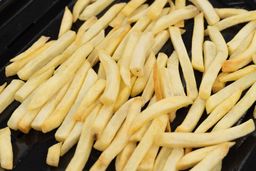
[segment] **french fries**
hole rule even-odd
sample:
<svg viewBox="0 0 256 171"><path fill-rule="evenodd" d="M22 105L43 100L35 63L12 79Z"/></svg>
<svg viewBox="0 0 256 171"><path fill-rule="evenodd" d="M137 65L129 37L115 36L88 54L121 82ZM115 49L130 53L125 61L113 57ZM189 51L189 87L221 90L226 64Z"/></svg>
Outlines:
<svg viewBox="0 0 256 171"><path fill-rule="evenodd" d="M128 16L130 15L138 8L147 0L132 0L130 1L129 1L122 11L122 14L126 15L124 16Z"/></svg>
<svg viewBox="0 0 256 171"><path fill-rule="evenodd" d="M205 41L203 45L204 57L205 72L208 69L213 60L216 56L217 52L216 45L211 41Z"/></svg>
<svg viewBox="0 0 256 171"><path fill-rule="evenodd" d="M62 19L59 32L59 37L69 30L71 29L72 25L73 17L71 12L68 7L65 7L64 13Z"/></svg>
<svg viewBox="0 0 256 171"><path fill-rule="evenodd" d="M171 153L172 149L170 148L168 148L162 147L155 161L153 170L155 171L162 170L165 165L166 161L167 161L168 157Z"/></svg>
<svg viewBox="0 0 256 171"><path fill-rule="evenodd" d="M181 158L184 154L184 149L182 148L177 148L173 149L168 157L168 159L166 161L165 165L163 169L163 171L170 171L168 170L175 171L176 169L177 162L181 159Z"/></svg>
<svg viewBox="0 0 256 171"><path fill-rule="evenodd" d="M9 128L10 127L5 127L7 128L0 129L0 163L2 168L10 170L13 169L13 152L11 140L11 132Z"/></svg>
<svg viewBox="0 0 256 171"><path fill-rule="evenodd" d="M84 9L88 6L91 1L92 0L78 0L75 4L73 8L72 15L73 13L73 22L76 22L78 18Z"/></svg>
<svg viewBox="0 0 256 171"><path fill-rule="evenodd" d="M152 20L153 20L157 19L160 15L164 7L167 2L167 0L155 0L150 6L147 11L147 16Z"/></svg>
<svg viewBox="0 0 256 171"><path fill-rule="evenodd" d="M48 149L47 157L46 162L46 163L51 166L58 167L60 155L60 151L62 144L63 143L58 143L53 145Z"/></svg>
<svg viewBox="0 0 256 171"><path fill-rule="evenodd" d="M0 95L2 92L5 88L7 84L6 82L4 83L0 86Z"/></svg>
<svg viewBox="0 0 256 171"><path fill-rule="evenodd" d="M175 0L175 5L175 9L180 9L185 7L186 5L186 1L184 0ZM182 21L176 24L175 25L175 26L180 27L184 27L184 21ZM174 4L170 4L171 7L174 6ZM170 2L172 2L171 0Z"/></svg>
<svg viewBox="0 0 256 171"><path fill-rule="evenodd" d="M227 18L232 16L237 15L248 12L248 11L244 9L234 8L215 8L215 10L218 15L221 19Z"/></svg>

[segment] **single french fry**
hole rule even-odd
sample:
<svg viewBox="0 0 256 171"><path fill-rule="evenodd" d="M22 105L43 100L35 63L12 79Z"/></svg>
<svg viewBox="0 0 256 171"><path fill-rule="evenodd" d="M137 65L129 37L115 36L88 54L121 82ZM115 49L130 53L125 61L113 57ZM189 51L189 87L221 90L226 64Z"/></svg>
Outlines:
<svg viewBox="0 0 256 171"><path fill-rule="evenodd" d="M201 82L199 90L199 96L203 99L207 99L210 97L212 88L213 85L221 68L222 64L224 64L226 59L228 58L228 50L224 39L221 34L216 27L212 26L208 26L209 34L212 41L216 44L217 50L217 54L216 56L205 73Z"/></svg>
<svg viewBox="0 0 256 171"><path fill-rule="evenodd" d="M232 8L215 8L215 10L218 15L221 19L224 19L232 16L237 15L248 12L246 9Z"/></svg>
<svg viewBox="0 0 256 171"><path fill-rule="evenodd" d="M130 1L129 1L122 11L122 12L125 16L129 16L130 15L138 8L147 0L132 0Z"/></svg>
<svg viewBox="0 0 256 171"><path fill-rule="evenodd" d="M76 111L80 104L83 99L83 98L90 88L96 81L97 79L97 75L93 69L89 69L89 70L82 86L75 102L67 115L61 125L57 130L55 134L55 136L56 140L60 141L64 141L68 136L75 124L75 120L73 118Z"/></svg>
<svg viewBox="0 0 256 171"><path fill-rule="evenodd" d="M231 84L227 86L223 89L213 95L207 99L206 103L206 107L207 113L209 113L213 111L213 109L228 97L234 92L238 90L239 89L242 91L248 88L253 84L256 82L256 72L254 72L241 78Z"/></svg>
<svg viewBox="0 0 256 171"><path fill-rule="evenodd" d="M142 5L135 10L129 17L128 20L130 23L137 22L140 18L145 16L148 10L148 4L144 4Z"/></svg>
<svg viewBox="0 0 256 171"><path fill-rule="evenodd" d="M85 32L82 38L82 42L84 43L89 41L90 40L98 33L103 29L107 27L108 23L118 14L125 5L125 3L121 3L114 5L100 18ZM98 1L99 3L102 1Z"/></svg>
<svg viewBox="0 0 256 171"><path fill-rule="evenodd" d="M191 2L195 5L202 11L203 11L204 14L208 24L211 25L213 25L217 23L218 21L219 23L220 18L209 1L205 0L188 0Z"/></svg>
<svg viewBox="0 0 256 171"><path fill-rule="evenodd" d="M102 41L105 37L105 31L103 30L99 32L95 37L90 40L90 42L94 47L97 46L101 41L102 43Z"/></svg>
<svg viewBox="0 0 256 171"><path fill-rule="evenodd" d="M174 171L176 170L176 166L179 160L183 157L184 153L184 149L182 148L177 148L173 149L168 157L168 158L163 169L163 171Z"/></svg>
<svg viewBox="0 0 256 171"><path fill-rule="evenodd" d="M118 96L119 91L120 87L120 72L118 66L114 60L109 56L106 54L102 52L100 52L99 55L100 60L106 73L106 86L104 91L100 98L100 100L103 104L107 104L108 105L115 102Z"/></svg>
<svg viewBox="0 0 256 171"><path fill-rule="evenodd" d="M150 6L148 9L147 14L148 17L152 20L153 20L157 19L160 15L164 7L167 2L167 0L155 0Z"/></svg>
<svg viewBox="0 0 256 171"><path fill-rule="evenodd" d="M152 29L153 34L157 34L159 32L164 30L170 26L171 25L173 25L181 21L192 18L198 14L198 12L197 8L191 5L189 5L184 8L176 10L167 15L164 16L159 19L158 20Z"/></svg>
<svg viewBox="0 0 256 171"><path fill-rule="evenodd" d="M17 75L22 79L27 80L33 73L41 68L51 60L52 58L61 53L72 43L75 38L75 32L71 31L67 31L67 32L63 34L60 38L55 41L52 46L51 46L41 53L35 58L34 58L25 65L22 69L18 71Z"/></svg>
<svg viewBox="0 0 256 171"><path fill-rule="evenodd" d="M185 7L186 5L186 1L184 0L175 0L175 5L175 9L180 9ZM175 26L180 27L184 27L184 21L180 21L179 23L175 24ZM170 4L170 6L174 5L174 4ZM169 2L174 3L172 1Z"/></svg>
<svg viewBox="0 0 256 171"><path fill-rule="evenodd" d="M198 93L194 72L190 61L187 53L186 48L182 39L181 34L179 29L174 27L169 27L170 36L175 50L177 54L178 58L180 62L183 73L183 74L185 78L187 93L188 96L194 99L197 97Z"/></svg>
<svg viewBox="0 0 256 171"><path fill-rule="evenodd" d="M214 59L216 57L217 51L216 45L211 41L207 41L209 40L205 41L203 45L204 57L204 66L206 72L207 70Z"/></svg>
<svg viewBox="0 0 256 171"><path fill-rule="evenodd" d="M24 85L24 82L20 80L16 79L15 79L13 80L12 80L10 84L4 89L0 95L0 113L2 113L8 105L9 105L13 102L15 93Z"/></svg>
<svg viewBox="0 0 256 171"><path fill-rule="evenodd" d="M160 80L160 84L163 95L163 97L169 97L174 95L175 91L174 89L173 91L172 82L170 78L170 75L167 69L168 68L160 68L159 70L160 76L159 74Z"/></svg>
<svg viewBox="0 0 256 171"><path fill-rule="evenodd" d="M168 40L169 38L169 34L167 30L165 30L160 32L155 36L154 40L154 44L153 42L152 48L151 48L154 54L157 54Z"/></svg>
<svg viewBox="0 0 256 171"><path fill-rule="evenodd" d="M195 131L195 133L203 133L205 132L215 124L224 116L228 113L233 106L235 106L235 105L239 99L242 93L242 91L236 91L236 92L231 95L231 96L226 99L212 111L206 119L199 125Z"/></svg>
<svg viewBox="0 0 256 171"><path fill-rule="evenodd" d="M213 129L214 131L228 128L235 124L244 114L253 104L256 100L256 84L255 82L252 86L241 99L224 117L217 123Z"/></svg>
<svg viewBox="0 0 256 171"><path fill-rule="evenodd" d="M212 87L212 92L215 93L219 91L225 87L226 83L221 81L220 80L219 78L227 74L228 73L223 73L223 72L219 74L215 80L215 81Z"/></svg>
<svg viewBox="0 0 256 171"><path fill-rule="evenodd" d="M0 129L0 160L1 168L10 170L13 169L13 152L11 140L11 132L9 128L7 126L6 128Z"/></svg>
<svg viewBox="0 0 256 171"><path fill-rule="evenodd" d="M62 19L60 27L59 34L58 36L60 37L61 36L69 30L71 29L73 21L73 17L71 12L68 7L65 7L64 13Z"/></svg>
<svg viewBox="0 0 256 171"><path fill-rule="evenodd" d="M72 13L73 15L73 22L76 22L78 18L84 9L88 6L91 1L92 0L77 0L77 1L74 6L73 9Z"/></svg>
<svg viewBox="0 0 256 171"><path fill-rule="evenodd" d="M171 153L172 149L170 148L162 147L160 151L157 156L157 157L155 161L153 171L155 171L162 170L165 165L166 161L167 161L168 157Z"/></svg>
<svg viewBox="0 0 256 171"><path fill-rule="evenodd" d="M47 164L54 167L58 167L60 156L60 152L62 144L63 143L59 143L55 144L48 148L48 151L46 161Z"/></svg>
<svg viewBox="0 0 256 171"><path fill-rule="evenodd" d="M205 71L204 70L203 52L203 48L204 34L204 17L203 13L201 13L196 16L195 15L194 22L193 34L192 41L192 64L193 68L201 72Z"/></svg>
<svg viewBox="0 0 256 171"><path fill-rule="evenodd" d="M7 83L6 82L4 83L0 86L0 95L6 87Z"/></svg>
<svg viewBox="0 0 256 171"><path fill-rule="evenodd" d="M161 145L161 146L172 147L191 147L193 148L207 146L225 142L234 140L235 139L239 138L248 134L254 131L255 127L254 123L252 119L249 120L237 126L227 129L217 131L208 133L175 133L163 133L157 134L159 135L155 137L155 143Z"/></svg>
<svg viewBox="0 0 256 171"><path fill-rule="evenodd" d="M191 107L188 113L182 123L177 127L176 131L179 132L192 132L196 126L204 111L205 107L205 101L199 97L194 101L194 102Z"/></svg>
<svg viewBox="0 0 256 171"><path fill-rule="evenodd" d="M162 90L160 74L160 68L156 62L153 68L153 76L154 90L157 101L163 98L164 96L164 91Z"/></svg>
<svg viewBox="0 0 256 171"><path fill-rule="evenodd" d="M102 64L100 62L99 65L98 71L97 75L98 73L98 78L101 79L106 79L106 77L104 69Z"/></svg>

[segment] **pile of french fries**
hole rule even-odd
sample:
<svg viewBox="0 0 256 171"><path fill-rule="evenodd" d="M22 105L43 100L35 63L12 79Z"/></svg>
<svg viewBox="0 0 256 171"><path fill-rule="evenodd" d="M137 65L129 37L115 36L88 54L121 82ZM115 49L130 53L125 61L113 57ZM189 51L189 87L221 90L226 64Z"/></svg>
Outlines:
<svg viewBox="0 0 256 171"><path fill-rule="evenodd" d="M221 171L222 161L234 144L236 139L252 133L255 129L253 118L236 126L236 123L256 101L256 11L248 11L243 9L225 8L215 8L206 0L175 0L156 0L151 4L147 4L146 0L131 0L126 3L114 3L114 0L77 0L72 12L66 6L61 23L58 40L52 40L48 37L42 36L28 49L10 60L10 64L4 69L7 77L17 75L19 79L15 79L9 84L3 84L0 88L0 113L15 100L21 103L9 118L6 128L0 130L0 159L1 167L7 169L13 169L13 158L10 134L9 128L27 133L32 129L46 133L56 129L55 138L58 142L49 148L46 160L48 165L57 167L61 156L65 155L70 149L76 145L76 149L73 157L66 168L67 171L78 171L83 169L89 158L92 148L102 151L98 159L90 169L92 171L106 170L114 159L116 171L133 171L137 170L150 171L171 171L191 169L191 171ZM181 36L185 32L184 23L189 19L193 19L194 23L191 52L191 59ZM241 23L247 23L241 29L230 41L226 42L222 36L221 31ZM184 120L175 130L171 130L171 126L176 116L177 110L190 106ZM169 38L175 50L170 54L166 54L159 51L165 45ZM72 24L79 19L84 21L77 32L71 30ZM202 72L202 82L197 85L195 77L195 70ZM109 8L100 18L95 17L109 6ZM206 110L207 116L202 122L198 122ZM106 27L111 28L109 32L105 32ZM184 76L185 84L180 80Z"/></svg>

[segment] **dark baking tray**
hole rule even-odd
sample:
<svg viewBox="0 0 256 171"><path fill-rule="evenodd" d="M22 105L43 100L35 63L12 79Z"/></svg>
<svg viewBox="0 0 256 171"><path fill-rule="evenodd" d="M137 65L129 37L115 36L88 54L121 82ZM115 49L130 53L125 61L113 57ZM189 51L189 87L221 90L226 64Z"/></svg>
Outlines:
<svg viewBox="0 0 256 171"><path fill-rule="evenodd" d="M0 83L9 82L16 77L5 78L4 73L4 67L13 56L21 52L32 44L41 35L47 35L56 38L64 7L67 6L72 7L74 3L74 0L0 0L0 79ZM47 134L43 134L32 130L29 134L23 134L17 131L12 131L12 142L14 153L14 171L37 170L37 171L60 170L64 170L75 152L75 147L70 150L65 156L61 157L59 168L54 168L50 167L45 164L46 156L48 147L57 142L54 139L54 131ZM255 132L247 136L238 140L236 144L231 150L228 155L224 160L222 171L256 171L256 132ZM254 1L248 0L247 2L239 0L235 1L224 1L211 0L212 4L216 7L237 7L249 9L256 9ZM0 116L0 129L6 126L7 121L11 114L19 104L18 102L13 102ZM190 51L192 30L193 26L193 21L186 21L186 32L183 36L184 41L189 52ZM222 32L226 40L230 40L232 36L244 25L241 25L228 29ZM89 170L90 166L96 161L100 153L99 151L93 150L86 166L84 170ZM172 126L175 127L180 123L185 116L187 109L178 110L177 118ZM167 53L165 54L170 55L173 49L173 48L169 40L161 51ZM240 123L252 117L253 108L251 108L239 122ZM201 79L201 74L196 71L196 77L198 84ZM73 29L76 30L82 22L78 22L74 24ZM113 162L107 170L115 170ZM120 2L123 0L118 0L115 2Z"/></svg>

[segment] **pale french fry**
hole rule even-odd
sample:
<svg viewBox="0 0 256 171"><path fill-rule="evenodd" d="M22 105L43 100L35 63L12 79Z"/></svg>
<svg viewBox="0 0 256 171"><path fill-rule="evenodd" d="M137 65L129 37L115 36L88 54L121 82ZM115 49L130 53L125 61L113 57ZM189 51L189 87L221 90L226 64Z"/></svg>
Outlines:
<svg viewBox="0 0 256 171"><path fill-rule="evenodd" d="M71 29L73 21L73 17L71 12L68 7L65 7L64 13L62 19L59 31L58 37L60 37L69 30Z"/></svg>
<svg viewBox="0 0 256 171"><path fill-rule="evenodd" d="M129 24L127 17L126 17L122 14L122 10L109 24L109 26L114 27L112 28L123 26L121 25Z"/></svg>
<svg viewBox="0 0 256 171"><path fill-rule="evenodd" d="M219 144L217 145L216 145L205 147L199 149L193 150L193 151L186 154L181 158L177 164L177 169L184 170L185 170L192 167L202 160L212 151L220 146ZM226 142L222 144L226 144L230 147L231 147L236 143L232 142Z"/></svg>
<svg viewBox="0 0 256 171"><path fill-rule="evenodd" d="M212 111L206 119L199 125L195 131L195 133L203 133L205 132L215 124L224 116L229 112L232 107L236 104L240 97L242 92L240 91L236 91L236 92L231 95L231 96L226 99Z"/></svg>
<svg viewBox="0 0 256 171"><path fill-rule="evenodd" d="M76 111L76 112L73 119L78 120L76 121L82 120L82 117L86 117L85 114L85 110L91 106L101 95L104 90L106 83L106 81L102 79L98 79L94 84L88 91L83 98L83 99L80 104ZM87 114L89 114L88 112Z"/></svg>
<svg viewBox="0 0 256 171"><path fill-rule="evenodd" d="M27 80L33 73L41 68L51 60L52 58L61 53L72 43L75 38L75 32L71 31L67 31L67 32L63 34L60 38L55 41L52 46L51 46L41 53L35 58L34 58L25 65L22 69L18 71L17 75L22 79Z"/></svg>
<svg viewBox="0 0 256 171"><path fill-rule="evenodd" d="M12 80L10 84L5 87L5 88L0 95L0 113L2 113L5 109L8 106L13 102L15 93L24 85L24 82L20 80L15 79L13 80Z"/></svg>
<svg viewBox="0 0 256 171"><path fill-rule="evenodd" d="M133 134L131 135L129 140L132 141L139 142L142 138L145 133L148 129L151 124L151 122L149 122L145 124L144 123L143 127L142 127Z"/></svg>
<svg viewBox="0 0 256 171"><path fill-rule="evenodd" d="M235 124L244 114L253 104L256 100L256 84L255 82L252 86L241 99L224 117L217 123L213 129L214 131L228 128Z"/></svg>
<svg viewBox="0 0 256 171"><path fill-rule="evenodd" d="M133 52L131 61L130 66L130 71L136 76L140 77L144 75L144 73L143 69L145 61L150 52L150 50L153 44L153 40L154 38L151 32L144 32L146 33L142 33L134 49L134 52Z"/></svg>
<svg viewBox="0 0 256 171"><path fill-rule="evenodd" d="M49 39L51 37L41 36L38 40L33 43L27 50L21 53L10 60L12 62L18 61L24 59L28 58L28 56L35 52L39 49L44 46Z"/></svg>
<svg viewBox="0 0 256 171"><path fill-rule="evenodd" d="M115 102L118 96L119 91L120 87L120 72L118 66L114 60L109 56L106 54L102 52L100 52L99 55L100 60L106 73L106 86L104 91L100 98L100 100L103 104L107 104L108 105Z"/></svg>
<svg viewBox="0 0 256 171"><path fill-rule="evenodd" d="M235 48L236 50L237 48L250 33L254 32L254 31L256 27L256 22L254 21L247 23L235 36L234 36L232 40L231 40L227 43L229 50L231 53L234 52Z"/></svg>
<svg viewBox="0 0 256 171"><path fill-rule="evenodd" d="M253 84L256 82L256 72L254 72L241 78L231 84L227 86L223 89L211 96L206 102L206 107L207 113L208 113L212 112L214 108L218 105L225 99L230 96L233 92L239 89L242 91L248 88Z"/></svg>
<svg viewBox="0 0 256 171"><path fill-rule="evenodd" d="M156 61L156 57L155 57L154 53L151 53L147 59L147 60L144 67L144 75L142 77L138 77L135 82L132 88L131 95L133 97L141 93L145 87L149 79L151 73L153 69L153 65L154 65Z"/></svg>
<svg viewBox="0 0 256 171"><path fill-rule="evenodd" d="M55 144L48 148L48 151L46 161L47 164L54 167L58 167L60 156L60 152L62 144L63 143L59 143Z"/></svg>
<svg viewBox="0 0 256 171"><path fill-rule="evenodd" d="M188 0L191 2L195 5L202 11L203 11L204 14L208 24L211 25L213 25L217 23L220 19L220 18L209 1L205 0Z"/></svg>
<svg viewBox="0 0 256 171"><path fill-rule="evenodd" d="M173 25L181 21L192 18L198 14L198 12L197 8L191 5L189 5L184 8L176 10L165 16L164 16L157 20L157 21L153 28L152 27L152 31L155 35L156 34L161 31L165 30L167 28L171 25Z"/></svg>
<svg viewBox="0 0 256 171"><path fill-rule="evenodd" d="M130 15L138 8L147 0L132 0L130 1L129 1L122 11L122 12L125 16L129 16Z"/></svg>
<svg viewBox="0 0 256 171"><path fill-rule="evenodd" d="M42 126L42 132L46 133L60 126L60 125L71 108L76 99L79 92L81 88L86 76L89 69L90 69L90 65L89 62L85 61L76 73L69 88L68 89L65 95L61 100L52 113L44 122Z"/></svg>
<svg viewBox="0 0 256 171"><path fill-rule="evenodd" d="M163 133L157 134L159 135L155 137L155 143L161 145L161 146L172 147L191 147L193 148L207 146L225 142L234 140L235 139L239 138L248 134L254 131L255 129L254 121L251 119L237 126L231 128L213 132L207 133Z"/></svg>
<svg viewBox="0 0 256 171"><path fill-rule="evenodd" d="M157 54L168 40L169 38L169 34L167 30L165 30L160 32L155 36L154 40L154 44L153 42L152 48L151 48L154 54Z"/></svg>
<svg viewBox="0 0 256 171"><path fill-rule="evenodd" d="M161 80L160 76L161 78L160 68L156 62L153 68L153 76L154 90L156 98L157 101L163 98L164 98L164 90L162 90Z"/></svg>
<svg viewBox="0 0 256 171"><path fill-rule="evenodd" d="M73 9L72 13L73 15L73 22L76 22L78 18L84 9L88 6L91 1L92 0L77 0L77 1L74 6Z"/></svg>
<svg viewBox="0 0 256 171"><path fill-rule="evenodd" d="M196 126L204 111L205 107L205 101L199 97L194 101L194 102L191 107L185 118L181 124L176 129L177 132L192 132Z"/></svg>
<svg viewBox="0 0 256 171"><path fill-rule="evenodd" d="M169 27L170 36L175 50L177 54L178 58L180 62L183 73L183 74L185 78L187 93L188 96L194 99L197 97L198 93L197 87L196 83L193 69L187 53L186 48L182 39L181 34L179 29L174 27Z"/></svg>
<svg viewBox="0 0 256 171"><path fill-rule="evenodd" d="M203 51L204 32L204 15L205 14L201 13L196 16L195 15L194 22L193 34L192 41L192 65L194 69L199 71L202 72L204 71Z"/></svg>
<svg viewBox="0 0 256 171"><path fill-rule="evenodd" d="M2 92L6 87L7 83L6 82L4 83L0 86L0 95Z"/></svg>
<svg viewBox="0 0 256 171"><path fill-rule="evenodd" d="M155 161L153 171L155 171L162 170L165 165L166 161L167 161L168 157L171 153L172 149L170 148L162 147L160 151L157 156L157 157Z"/></svg>
<svg viewBox="0 0 256 171"><path fill-rule="evenodd" d="M197 171L206 170L210 170L214 168L217 164L223 160L223 159L227 154L229 150L229 146L226 144L221 144L223 145L218 145L220 146L210 152L209 153L206 157L190 170L193 171Z"/></svg>
<svg viewBox="0 0 256 171"><path fill-rule="evenodd" d="M227 18L232 16L241 14L249 11L245 10L247 9L232 8L215 8L215 10L218 15L221 19Z"/></svg>
<svg viewBox="0 0 256 171"><path fill-rule="evenodd" d="M155 20L160 16L162 11L164 7L167 2L167 0L155 0L150 6L148 9L147 14L147 15L151 20Z"/></svg>
<svg viewBox="0 0 256 171"><path fill-rule="evenodd" d="M256 63L256 55L253 55L253 61L255 65Z"/></svg>
<svg viewBox="0 0 256 171"><path fill-rule="evenodd" d="M217 163L211 171L221 171L222 169L222 159L221 161Z"/></svg>
<svg viewBox="0 0 256 171"><path fill-rule="evenodd" d="M138 167L138 170L152 170L154 165L154 162L158 152L159 148L159 146L153 144L146 154L141 162Z"/></svg>
<svg viewBox="0 0 256 171"><path fill-rule="evenodd" d="M99 32L95 37L90 40L90 42L94 47L97 46L101 41L102 43L102 41L105 37L105 31L103 30Z"/></svg>
<svg viewBox="0 0 256 171"><path fill-rule="evenodd" d="M199 96L203 99L207 99L210 97L212 88L213 85L221 68L222 64L224 64L226 59L228 58L228 50L224 39L221 34L216 27L212 26L208 26L209 34L211 39L216 45L217 49L217 53L216 57L215 57L207 70L204 74L203 78L200 85L199 92Z"/></svg>
<svg viewBox="0 0 256 171"><path fill-rule="evenodd" d="M207 70L214 59L216 57L217 51L216 45L211 41L207 41L209 40L205 41L203 45L204 57L204 66L206 72Z"/></svg>
<svg viewBox="0 0 256 171"><path fill-rule="evenodd" d="M118 14L125 5L125 3L121 3L114 5L100 18L85 32L82 38L82 42L88 42L90 40L98 33L107 26L110 21ZM100 2L102 1L97 1Z"/></svg>
<svg viewBox="0 0 256 171"><path fill-rule="evenodd" d="M95 16L99 14L101 12L113 2L115 0L99 0L101 1L96 1L93 3L87 6L80 15L79 18L81 20L86 20L93 16Z"/></svg>
<svg viewBox="0 0 256 171"><path fill-rule="evenodd" d="M142 5L135 10L129 17L128 20L130 23L137 22L140 18L145 16L148 10L148 4L144 4Z"/></svg>
<svg viewBox="0 0 256 171"><path fill-rule="evenodd" d="M175 5L175 9L180 9L185 7L186 5L186 1L184 0L175 0ZM184 21L180 21L180 22L174 25L177 27L184 27ZM174 5L174 4L170 4L170 6Z"/></svg>
<svg viewBox="0 0 256 171"><path fill-rule="evenodd" d="M44 122L48 117L54 110L65 94L68 88L69 88L70 82L64 86L56 94L56 96L53 96L50 101L47 102L41 109L31 124L31 127L36 130L41 131L42 131L42 126Z"/></svg>
<svg viewBox="0 0 256 171"><path fill-rule="evenodd" d="M220 80L219 78L225 75L227 75L227 73L223 73L223 72L219 74L215 80L215 82L213 84L212 88L212 92L215 93L219 91L225 87L226 83L221 81Z"/></svg>
<svg viewBox="0 0 256 171"><path fill-rule="evenodd" d="M32 78L28 79L28 81L16 92L14 97L15 99L16 100L20 102L24 101L25 98L29 96L29 94L33 91L41 84L51 77L53 73L54 69L51 69L49 70L44 73L43 73L37 77Z"/></svg>
<svg viewBox="0 0 256 171"><path fill-rule="evenodd" d="M66 169L67 171L78 170L82 170L84 167L88 159L93 145L94 139L94 135L91 128L93 123L96 117L97 113L95 112L96 113L91 113L86 119L84 123L80 137L77 145L75 153L68 165Z"/></svg>
<svg viewBox="0 0 256 171"><path fill-rule="evenodd" d="M102 64L100 62L99 65L98 71L97 75L98 73L98 78L101 79L106 79L106 77L104 69Z"/></svg>
<svg viewBox="0 0 256 171"><path fill-rule="evenodd" d="M170 75L167 69L168 68L161 68L159 69L160 77L160 81L161 89L163 93L164 98L165 97L169 97L174 95L173 87L172 86L172 82L170 78Z"/></svg>
<svg viewBox="0 0 256 171"><path fill-rule="evenodd" d="M176 171L176 166L179 160L183 157L184 153L184 149L182 148L177 148L173 149L168 157L168 158L165 165L163 169L163 171Z"/></svg>
<svg viewBox="0 0 256 171"><path fill-rule="evenodd" d="M65 118L61 125L57 130L55 134L55 136L56 140L60 141L64 141L68 136L75 124L74 115L81 102L88 91L92 85L96 82L97 78L97 75L93 69L90 69L87 74L86 79L85 79L81 89L76 100L74 104Z"/></svg>
<svg viewBox="0 0 256 171"><path fill-rule="evenodd" d="M6 128L0 129L0 160L1 168L10 170L13 169L13 152L11 140L11 132L9 128L7 126Z"/></svg>
<svg viewBox="0 0 256 171"><path fill-rule="evenodd" d="M40 107L56 93L62 86L64 84L73 77L74 74L81 65L85 61L85 57L93 50L92 45L88 44L85 44L79 48L72 56L73 59L69 66L61 72L59 72L53 76L45 82L39 86L34 95L29 105L29 109L34 109Z"/></svg>
<svg viewBox="0 0 256 171"><path fill-rule="evenodd" d="M130 133L133 133L141 127L142 127L143 124L165 113L169 113L183 107L188 105L192 103L192 99L188 97L184 96L172 96L174 97L169 97L159 101L153 104L141 112L141 114L137 116L137 117L132 127L131 128Z"/></svg>
<svg viewBox="0 0 256 171"><path fill-rule="evenodd" d="M77 120L75 116L75 120L80 121L82 121L83 122L89 114L95 110L96 108L97 110L100 109L102 106L102 102L101 104L98 100L96 101L92 104L86 109L85 110L82 116L78 119Z"/></svg>

